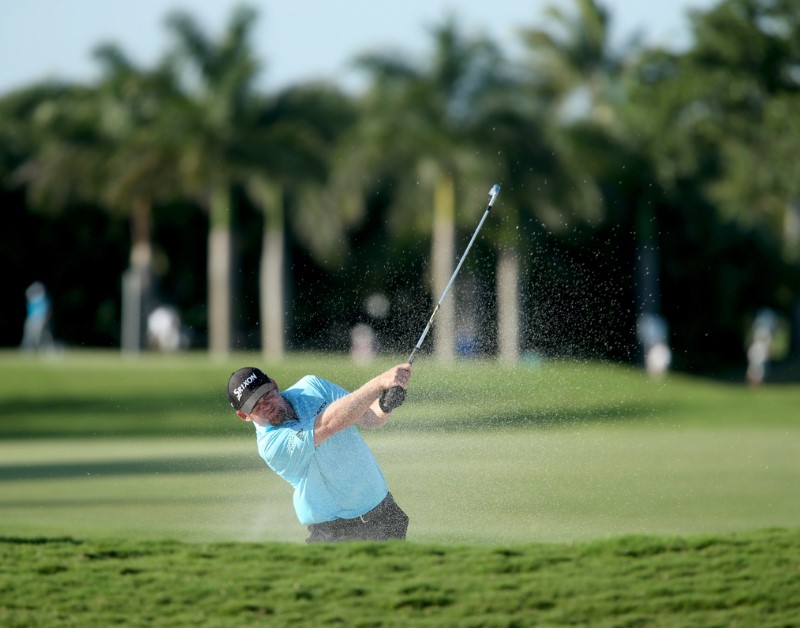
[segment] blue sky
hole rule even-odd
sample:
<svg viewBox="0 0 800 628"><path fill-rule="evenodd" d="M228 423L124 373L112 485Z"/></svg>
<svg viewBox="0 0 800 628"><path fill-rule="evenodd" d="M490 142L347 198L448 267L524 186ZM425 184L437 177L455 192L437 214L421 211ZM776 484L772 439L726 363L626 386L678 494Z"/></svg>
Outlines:
<svg viewBox="0 0 800 628"><path fill-rule="evenodd" d="M385 48L395 49L424 55L429 43L426 28L454 13L467 32L485 32L513 55L518 44L518 28L543 25L544 8L556 0L284 0L253 0L247 3L258 9L260 16L253 40L263 64L261 83L266 89L277 89L292 83L315 78L327 78L345 86L357 86L357 77L348 64L356 53ZM112 41L120 45L138 64L152 64L168 46L163 16L175 8L188 8L212 34L220 33L237 2L229 0L195 0L183 3L166 0L138 0L129 3L112 0L23 0L5 3L0 22L0 93L46 78L88 81L96 75L96 67L90 53L101 42ZM611 13L615 41L619 43L638 30L647 42L679 47L688 42L688 9L710 9L718 0L602 0ZM569 9L571 5L565 0L558 0L559 5Z"/></svg>

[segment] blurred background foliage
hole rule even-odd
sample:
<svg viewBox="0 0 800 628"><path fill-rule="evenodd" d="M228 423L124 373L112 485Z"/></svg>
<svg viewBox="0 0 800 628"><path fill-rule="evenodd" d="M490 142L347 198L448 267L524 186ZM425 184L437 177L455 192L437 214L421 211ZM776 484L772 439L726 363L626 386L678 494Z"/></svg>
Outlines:
<svg viewBox="0 0 800 628"><path fill-rule="evenodd" d="M511 58L497 42L464 34L455 16L430 29L429 50L421 58L394 52L354 58L367 80L363 93L346 93L332 76L328 83L298 84L276 93L259 92L254 81L264 60L255 58L251 37L256 11L242 5L217 32L207 32L185 11L166 17L171 42L155 67L137 67L115 44L99 42L94 53L102 73L95 84L42 83L0 95L0 261L7 295L0 313L0 346L18 346L25 316L25 288L36 280L46 284L54 306L53 334L67 346L119 347L124 344L125 277L133 277L139 312L134 351L146 348L145 317L159 303L177 308L190 346L223 355L231 350L260 350L274 359L288 350L348 350L354 324L370 324L383 351L410 351L479 217L492 183L501 182L504 190L434 331L436 355L445 360L464 347L511 362L537 355L565 355L640 362L635 323L641 315L660 315L667 323L675 368L704 374L741 369L751 322L764 307L776 312L789 333L780 357L800 356L800 5L792 0L722 0L708 11L690 13L692 43L683 51L646 47L633 40L620 51L610 48L611 14L597 0L575 0L550 7L536 26L520 25L521 58ZM364 306L375 293L387 296L389 310Z"/></svg>

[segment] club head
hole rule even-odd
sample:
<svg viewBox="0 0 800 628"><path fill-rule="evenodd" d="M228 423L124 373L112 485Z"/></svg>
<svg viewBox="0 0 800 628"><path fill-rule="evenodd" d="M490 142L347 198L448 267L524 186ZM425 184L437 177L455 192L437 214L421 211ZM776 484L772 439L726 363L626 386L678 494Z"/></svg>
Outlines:
<svg viewBox="0 0 800 628"><path fill-rule="evenodd" d="M489 193L491 197L489 204L489 206L492 206L500 192L500 186L499 184L495 184L491 189Z"/></svg>

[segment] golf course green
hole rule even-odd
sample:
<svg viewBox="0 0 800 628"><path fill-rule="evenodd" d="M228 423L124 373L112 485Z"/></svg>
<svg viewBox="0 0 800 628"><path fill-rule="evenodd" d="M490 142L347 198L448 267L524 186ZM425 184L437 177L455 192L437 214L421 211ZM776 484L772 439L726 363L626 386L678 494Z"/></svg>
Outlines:
<svg viewBox="0 0 800 628"><path fill-rule="evenodd" d="M315 624L299 607L316 599L314 607L358 625L402 625L417 621L431 625L525 625L534 610L543 623L592 623L586 604L597 606L596 625L670 625L686 609L687 625L728 625L761 617L760 625L790 625L798 606L786 588L800 589L800 455L800 384L753 387L679 375L655 382L633 367L578 361L530 361L511 369L483 359L440 365L425 355L417 360L408 398L385 429L364 431L396 499L411 518L407 544L313 548L302 543L307 531L294 519L290 486L269 471L257 455L252 427L234 417L225 397L226 377L241 365L260 366L284 387L310 372L352 389L393 362L388 357L357 367L345 356L298 354L272 365L249 353L214 362L204 354L123 358L112 352L70 352L44 359L0 352L0 546L2 553L0 624L9 625L72 625L117 622L111 609L119 574L128 569L131 582L146 572L155 591L188 608L154 619L127 613L131 625L184 625L199 621L181 598L203 599L201 612L210 614L214 597L238 574L250 585L216 603L213 625L243 625L261 613L289 623ZM59 579L74 583L75 578L88 584L49 609L30 602ZM320 568L337 573L340 601L322 600ZM282 592L282 603L251 600L263 566L267 590ZM708 553L715 555L741 580L722 588ZM677 573L693 579L674 590L677 602L661 605L656 601ZM191 572L194 584L176 583L174 597L153 577ZM772 582L767 607L757 600L755 581ZM499 589L482 605L467 584ZM695 596L723 596L713 604L699 603ZM619 603L598 602L614 588ZM292 573L285 582L275 570L280 564ZM40 584L21 587L21 577ZM402 581L411 593L398 595ZM356 601L367 610L354 615ZM138 607L160 603L152 597ZM208 577L196 576L203 563Z"/></svg>

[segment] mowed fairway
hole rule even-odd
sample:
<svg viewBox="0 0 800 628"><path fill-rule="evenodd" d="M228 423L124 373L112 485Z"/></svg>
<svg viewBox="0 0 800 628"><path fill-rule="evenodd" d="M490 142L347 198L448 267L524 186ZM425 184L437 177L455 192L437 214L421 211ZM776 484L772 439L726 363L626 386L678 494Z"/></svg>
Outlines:
<svg viewBox="0 0 800 628"><path fill-rule="evenodd" d="M424 355L416 363L411 395L390 428L365 433L397 499L411 517L409 540L422 542L499 544L588 540L632 534L689 535L800 526L800 385L755 389L678 376L652 383L637 370L610 365L554 362L508 369L480 360L442 368ZM126 361L111 353L69 353L57 359L25 359L11 352L0 355L0 532L1 536L149 539L200 541L302 541L307 531L294 520L290 487L270 472L256 454L252 427L235 419L225 399L224 386L230 371L244 364L261 365L285 386L309 371L352 388L391 363L383 359L368 367L353 366L346 357L295 355L280 364L263 365L258 355L241 355L219 364L200 354L176 357L148 356Z"/></svg>
<svg viewBox="0 0 800 628"><path fill-rule="evenodd" d="M426 356L417 360L410 396L390 427L366 433L397 499L412 518L408 543L307 546L292 509L290 487L267 469L256 454L252 428L233 417L223 391L229 372L245 364L261 365L258 355L241 355L219 364L199 355L122 360L116 354L74 353L52 360L23 359L7 352L0 363L0 626L250 626L254 625L473 626L581 625L602 626L795 626L800 608L799 387L786 385L755 390L679 376L651 383L636 369L592 363L552 362L509 369L481 360L441 368ZM310 371L353 388L390 364L388 360L357 368L346 357L295 355L264 368L285 385Z"/></svg>

